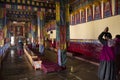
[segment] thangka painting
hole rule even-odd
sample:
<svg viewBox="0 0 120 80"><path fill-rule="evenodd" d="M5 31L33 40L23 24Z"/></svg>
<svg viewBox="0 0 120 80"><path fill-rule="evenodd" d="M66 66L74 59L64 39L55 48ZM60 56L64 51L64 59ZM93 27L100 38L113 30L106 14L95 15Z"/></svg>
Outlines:
<svg viewBox="0 0 120 80"><path fill-rule="evenodd" d="M81 24L82 23L86 22L86 14L85 9L82 9L81 12L81 18L80 16L81 20Z"/></svg>
<svg viewBox="0 0 120 80"><path fill-rule="evenodd" d="M109 0L103 3L103 14L104 16L103 15L104 18L112 16L112 11L111 4L111 0Z"/></svg>
<svg viewBox="0 0 120 80"><path fill-rule="evenodd" d="M80 12L77 12L76 15L76 24L79 24L80 22Z"/></svg>
<svg viewBox="0 0 120 80"><path fill-rule="evenodd" d="M101 4L100 3L96 3L94 7L94 20L96 20L101 19Z"/></svg>
<svg viewBox="0 0 120 80"><path fill-rule="evenodd" d="M87 9L87 21L92 21L93 19L93 11L92 6L89 6Z"/></svg>
<svg viewBox="0 0 120 80"><path fill-rule="evenodd" d="M120 14L120 0L115 0L115 12L116 16L118 14Z"/></svg>
<svg viewBox="0 0 120 80"><path fill-rule="evenodd" d="M73 13L72 18L72 25L75 25L75 15Z"/></svg>
<svg viewBox="0 0 120 80"><path fill-rule="evenodd" d="M72 25L72 15L70 15L70 25Z"/></svg>

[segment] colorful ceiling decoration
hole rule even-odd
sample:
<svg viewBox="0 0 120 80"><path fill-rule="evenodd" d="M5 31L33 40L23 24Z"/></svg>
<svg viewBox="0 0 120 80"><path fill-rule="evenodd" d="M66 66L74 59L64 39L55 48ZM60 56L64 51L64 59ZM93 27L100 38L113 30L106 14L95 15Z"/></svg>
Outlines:
<svg viewBox="0 0 120 80"><path fill-rule="evenodd" d="M55 3L52 3L51 0L50 1L44 0L0 0L0 5L8 4L13 5L19 5L24 6L22 5L27 6L35 7L42 8L49 8L47 9L51 8L55 8Z"/></svg>
<svg viewBox="0 0 120 80"><path fill-rule="evenodd" d="M53 3L53 0L0 0L0 7L5 8L7 10L6 15L7 15L7 19L14 21L14 20L17 21L31 21L31 18L34 18L36 14L36 11L40 11L44 12L45 16L45 21L48 22L50 21L48 20L52 20L55 19L55 3Z"/></svg>

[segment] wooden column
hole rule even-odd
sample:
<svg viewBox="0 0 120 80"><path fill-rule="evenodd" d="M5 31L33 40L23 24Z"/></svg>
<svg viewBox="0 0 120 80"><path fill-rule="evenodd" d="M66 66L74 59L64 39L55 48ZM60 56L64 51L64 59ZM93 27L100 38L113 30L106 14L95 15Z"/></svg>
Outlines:
<svg viewBox="0 0 120 80"><path fill-rule="evenodd" d="M43 15L44 17L44 12L38 12L37 14L37 18L38 30L38 37L39 45L39 49L40 53L42 51L40 50L43 45L44 47L44 35L43 31L44 23L44 19Z"/></svg>
<svg viewBox="0 0 120 80"><path fill-rule="evenodd" d="M57 48L58 60L58 64L63 67L67 66L66 65L66 55L67 47L67 43L69 40L69 7L68 0L57 0L56 3L56 42L57 46L56 44Z"/></svg>

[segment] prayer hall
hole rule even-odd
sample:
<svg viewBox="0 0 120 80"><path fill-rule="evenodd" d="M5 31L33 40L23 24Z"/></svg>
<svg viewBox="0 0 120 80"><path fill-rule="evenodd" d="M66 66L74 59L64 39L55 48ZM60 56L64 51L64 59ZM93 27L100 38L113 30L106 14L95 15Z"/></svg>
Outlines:
<svg viewBox="0 0 120 80"><path fill-rule="evenodd" d="M0 80L120 80L120 0L0 0Z"/></svg>

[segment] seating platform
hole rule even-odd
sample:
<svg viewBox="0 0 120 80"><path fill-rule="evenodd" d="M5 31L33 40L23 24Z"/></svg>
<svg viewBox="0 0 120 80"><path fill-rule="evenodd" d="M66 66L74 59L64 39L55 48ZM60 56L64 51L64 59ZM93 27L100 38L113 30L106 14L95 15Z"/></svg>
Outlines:
<svg viewBox="0 0 120 80"><path fill-rule="evenodd" d="M24 49L24 50L27 57L30 62L35 70L38 69L42 70L44 73L57 72L62 70L62 69L58 64L51 61L43 57L46 57L44 56L41 55L41 56L36 53L35 53L27 47Z"/></svg>

